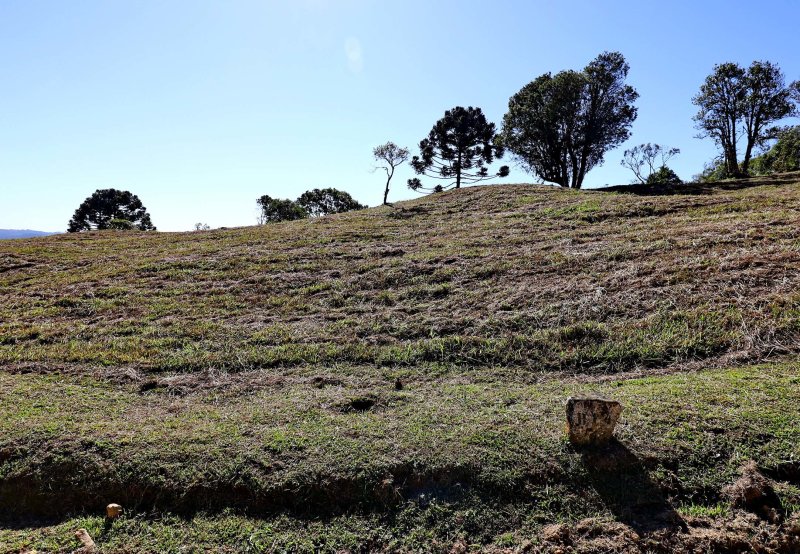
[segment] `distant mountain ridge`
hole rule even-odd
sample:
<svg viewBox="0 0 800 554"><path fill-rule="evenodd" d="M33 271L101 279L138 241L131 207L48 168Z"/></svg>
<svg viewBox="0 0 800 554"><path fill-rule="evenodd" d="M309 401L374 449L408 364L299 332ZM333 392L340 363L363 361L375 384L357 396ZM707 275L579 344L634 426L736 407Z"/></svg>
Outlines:
<svg viewBox="0 0 800 554"><path fill-rule="evenodd" d="M23 229L25 230L7 229L0 229L0 240L5 239L13 239L37 237L53 235L57 233Z"/></svg>

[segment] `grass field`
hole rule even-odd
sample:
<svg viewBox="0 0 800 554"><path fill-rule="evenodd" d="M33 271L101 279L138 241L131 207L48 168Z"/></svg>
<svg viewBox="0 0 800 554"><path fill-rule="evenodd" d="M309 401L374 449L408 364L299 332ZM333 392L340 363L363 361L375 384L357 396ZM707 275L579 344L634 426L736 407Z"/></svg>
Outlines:
<svg viewBox="0 0 800 554"><path fill-rule="evenodd" d="M102 232L0 243L0 552L70 551L78 547L73 531L85 526L104 552L265 551L594 551L669 552L681 547L734 552L765 548L788 553L798 546L790 523L800 504L800 173L709 186L689 185L671 190L638 188L575 192L530 185L476 187L383 207L313 220L193 233ZM612 396L625 406L616 442L603 451L577 451L564 436L564 403L568 395L592 391ZM774 481L783 519L769 522L731 509L722 492L749 459ZM109 525L101 517L107 502L124 504L125 516Z"/></svg>

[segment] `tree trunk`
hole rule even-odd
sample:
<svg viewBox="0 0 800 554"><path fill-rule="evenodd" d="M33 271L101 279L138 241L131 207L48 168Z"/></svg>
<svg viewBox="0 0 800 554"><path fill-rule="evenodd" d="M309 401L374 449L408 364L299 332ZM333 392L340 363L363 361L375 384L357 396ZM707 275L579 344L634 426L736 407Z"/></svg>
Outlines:
<svg viewBox="0 0 800 554"><path fill-rule="evenodd" d="M741 173L739 169L737 157L737 147L736 145L737 141L736 130L736 118L733 118L731 125L731 135L729 147L729 173L735 177L740 177Z"/></svg>
<svg viewBox="0 0 800 554"><path fill-rule="evenodd" d="M736 177L741 177L741 172L739 168L738 163L735 146L729 147L728 160L728 171L731 176Z"/></svg>
<svg viewBox="0 0 800 554"><path fill-rule="evenodd" d="M581 189L583 180L584 180L586 171L586 161L588 154L584 148L581 155L578 171L572 188L576 189Z"/></svg>
<svg viewBox="0 0 800 554"><path fill-rule="evenodd" d="M577 155L571 150L569 154L570 158L571 176L571 181L566 185L570 188L575 188L575 183L578 175L579 169Z"/></svg>
<svg viewBox="0 0 800 554"><path fill-rule="evenodd" d="M748 144L742 164L741 172L743 176L748 176L749 172L749 164L751 159L752 151L752 145L748 143Z"/></svg>
<svg viewBox="0 0 800 554"><path fill-rule="evenodd" d="M747 139L747 145L744 157L742 164L742 171L743 176L747 176L749 173L749 164L751 160L752 156L752 152L755 142L755 133L750 133L749 131Z"/></svg>
<svg viewBox="0 0 800 554"><path fill-rule="evenodd" d="M393 167L391 172L390 174L387 170L387 180L383 199L383 203L384 205L388 204L388 197L390 182L393 175L394 168Z"/></svg>
<svg viewBox="0 0 800 554"><path fill-rule="evenodd" d="M460 151L459 151L458 155L457 166L456 185L455 189L459 189L461 185L461 163L462 155Z"/></svg>
<svg viewBox="0 0 800 554"><path fill-rule="evenodd" d="M561 166L562 164L561 171L561 179L558 184L563 188L569 188L570 184L568 174L568 168L566 160L563 160Z"/></svg>
<svg viewBox="0 0 800 554"><path fill-rule="evenodd" d="M749 173L749 164L752 158L752 152L759 134L761 125L759 116L751 114L751 117L747 123L745 130L747 134L747 144L744 157L742 164L742 172L743 176L747 176Z"/></svg>

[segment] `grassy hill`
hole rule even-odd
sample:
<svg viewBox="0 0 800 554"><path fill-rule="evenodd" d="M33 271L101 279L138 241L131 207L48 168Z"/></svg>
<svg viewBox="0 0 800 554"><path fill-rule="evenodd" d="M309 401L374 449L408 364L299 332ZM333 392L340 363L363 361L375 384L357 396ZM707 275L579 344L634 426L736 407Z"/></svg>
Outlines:
<svg viewBox="0 0 800 554"><path fill-rule="evenodd" d="M637 187L575 192L530 185L476 187L317 220L194 233L102 232L0 243L0 516L0 541L9 551L75 548L70 529L86 527L105 551L170 551L185 543L236 550L425 550L594 548L613 547L667 552L681 545L733 549L744 534L793 548L784 526L747 518L731 510L721 492L748 459L775 480L785 518L800 508L800 369L800 173L771 178L664 190ZM571 393L598 391L621 400L625 407L616 445L603 453L575 451L563 436L564 402ZM109 501L124 504L127 516L108 527L99 515ZM552 523L565 524L553 537Z"/></svg>

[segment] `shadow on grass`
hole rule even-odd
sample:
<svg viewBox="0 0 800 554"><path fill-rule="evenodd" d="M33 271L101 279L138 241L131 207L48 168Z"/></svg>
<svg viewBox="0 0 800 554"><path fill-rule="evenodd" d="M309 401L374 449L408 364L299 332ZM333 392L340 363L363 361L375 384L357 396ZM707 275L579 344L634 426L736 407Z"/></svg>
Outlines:
<svg viewBox="0 0 800 554"><path fill-rule="evenodd" d="M579 450L591 485L603 500L607 507L619 521L628 525L640 535L662 530L686 530L686 524L670 504L657 484L651 480L643 463L623 444L614 439L608 445L601 447L586 447Z"/></svg>
<svg viewBox="0 0 800 554"><path fill-rule="evenodd" d="M705 195L720 191L733 191L762 186L783 186L800 181L800 171L781 174L746 178L708 183L689 183L674 185L643 185L639 184L629 185L622 185L593 189L599 192L611 192L645 196L686 195Z"/></svg>

